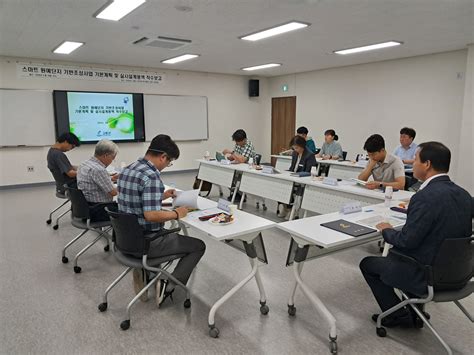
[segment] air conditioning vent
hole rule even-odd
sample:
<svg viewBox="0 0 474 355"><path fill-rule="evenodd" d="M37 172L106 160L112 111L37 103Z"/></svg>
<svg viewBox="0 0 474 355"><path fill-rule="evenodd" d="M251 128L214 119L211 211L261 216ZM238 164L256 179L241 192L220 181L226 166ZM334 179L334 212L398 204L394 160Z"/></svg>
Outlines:
<svg viewBox="0 0 474 355"><path fill-rule="evenodd" d="M174 50L179 49L191 43L191 40L159 36L151 38L144 36L132 42L132 44L146 47L150 47L168 49Z"/></svg>

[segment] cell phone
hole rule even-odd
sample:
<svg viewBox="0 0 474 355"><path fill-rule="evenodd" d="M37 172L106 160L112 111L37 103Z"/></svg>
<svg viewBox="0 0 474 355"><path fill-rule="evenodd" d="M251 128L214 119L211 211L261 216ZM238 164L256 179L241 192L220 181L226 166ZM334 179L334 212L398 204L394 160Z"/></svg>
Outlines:
<svg viewBox="0 0 474 355"><path fill-rule="evenodd" d="M398 207L390 207L391 210L402 213L407 214L407 209L402 208Z"/></svg>

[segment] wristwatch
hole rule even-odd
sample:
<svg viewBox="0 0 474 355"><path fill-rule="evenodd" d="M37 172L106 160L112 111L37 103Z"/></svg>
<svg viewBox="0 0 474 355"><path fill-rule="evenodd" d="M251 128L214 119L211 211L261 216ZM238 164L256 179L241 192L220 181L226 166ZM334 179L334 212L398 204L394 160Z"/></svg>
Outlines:
<svg viewBox="0 0 474 355"><path fill-rule="evenodd" d="M383 186L383 183L380 183L379 186L379 188L383 188L384 184Z"/></svg>

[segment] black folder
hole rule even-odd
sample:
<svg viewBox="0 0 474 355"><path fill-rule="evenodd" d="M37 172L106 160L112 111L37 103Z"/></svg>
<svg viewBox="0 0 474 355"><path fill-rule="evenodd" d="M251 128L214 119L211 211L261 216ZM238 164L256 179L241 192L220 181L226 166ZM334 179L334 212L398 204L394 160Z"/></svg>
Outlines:
<svg viewBox="0 0 474 355"><path fill-rule="evenodd" d="M355 223L340 219L332 222L322 223L321 226L344 233L354 237L357 237L375 232L377 231L375 230Z"/></svg>

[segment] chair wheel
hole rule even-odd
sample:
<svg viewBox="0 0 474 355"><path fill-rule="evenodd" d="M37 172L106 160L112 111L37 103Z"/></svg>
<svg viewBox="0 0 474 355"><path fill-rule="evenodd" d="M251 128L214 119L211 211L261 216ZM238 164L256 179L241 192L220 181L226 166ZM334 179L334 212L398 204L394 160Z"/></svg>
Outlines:
<svg viewBox="0 0 474 355"><path fill-rule="evenodd" d="M256 209L259 209L260 207L259 203L256 203Z"/></svg>
<svg viewBox="0 0 474 355"><path fill-rule="evenodd" d="M77 266L73 266L75 267L73 268L75 273L81 273L81 269L82 271L81 267Z"/></svg>
<svg viewBox="0 0 474 355"><path fill-rule="evenodd" d="M56 225L53 226L53 229L56 230L60 227L56 224Z"/></svg>
<svg viewBox="0 0 474 355"><path fill-rule="evenodd" d="M263 205L263 210L266 211L267 210L267 206L265 205Z"/></svg>
<svg viewBox="0 0 474 355"><path fill-rule="evenodd" d="M129 329L130 325L130 320L125 320L121 322L120 327L121 329L125 331L125 330Z"/></svg>
<svg viewBox="0 0 474 355"><path fill-rule="evenodd" d="M269 307L267 305L263 305L260 307L260 311L262 315L267 315L269 312Z"/></svg>
<svg viewBox="0 0 474 355"><path fill-rule="evenodd" d="M296 314L296 307L293 305L288 305L288 314L291 316L295 316Z"/></svg>
<svg viewBox="0 0 474 355"><path fill-rule="evenodd" d="M337 349L337 342L335 341L331 341L330 344L330 352L333 354L337 354L338 350Z"/></svg>
<svg viewBox="0 0 474 355"><path fill-rule="evenodd" d="M109 245L105 245L107 246L104 246L104 252L108 252L110 250L110 246Z"/></svg>
<svg viewBox="0 0 474 355"><path fill-rule="evenodd" d="M209 329L209 333L210 337L215 338L217 338L219 336L219 332L220 333L218 328L217 327L213 327Z"/></svg>
<svg viewBox="0 0 474 355"><path fill-rule="evenodd" d="M49 218L46 222L46 224L50 225L52 222L51 218L50 220Z"/></svg>
<svg viewBox="0 0 474 355"><path fill-rule="evenodd" d="M66 256L63 256L62 259L62 263L66 264L66 262L67 264L69 260L68 259Z"/></svg>
<svg viewBox="0 0 474 355"><path fill-rule="evenodd" d="M104 303L99 304L98 308L100 312L103 312L107 310L108 305L105 301Z"/></svg>
<svg viewBox="0 0 474 355"><path fill-rule="evenodd" d="M189 308L191 307L191 303L190 299L186 299L184 302L184 308Z"/></svg>
<svg viewBox="0 0 474 355"><path fill-rule="evenodd" d="M386 337L387 333L385 328L383 327L379 327L381 328L376 328L376 334L380 337Z"/></svg>

